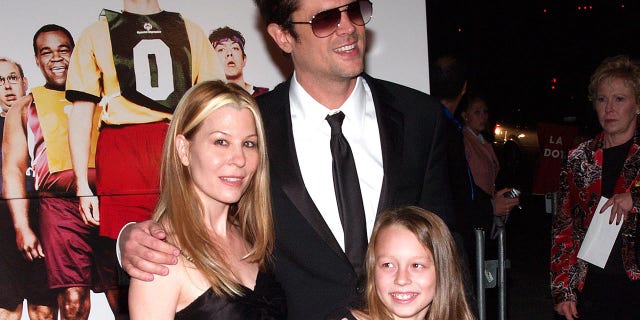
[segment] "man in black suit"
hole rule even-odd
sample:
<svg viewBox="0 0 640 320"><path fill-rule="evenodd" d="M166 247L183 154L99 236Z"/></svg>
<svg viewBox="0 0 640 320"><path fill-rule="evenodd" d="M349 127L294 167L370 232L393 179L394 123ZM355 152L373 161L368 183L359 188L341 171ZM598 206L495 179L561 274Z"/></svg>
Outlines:
<svg viewBox="0 0 640 320"><path fill-rule="evenodd" d="M448 142L447 147L447 154L448 172L451 185L454 214L459 225L454 228L463 234L471 234L469 239L465 239L465 247L473 247L473 233L469 224L470 219L460 219L464 216L474 214L472 209L476 191L473 187L473 181L466 158L462 133L462 125L454 116L458 107L466 93L467 84L465 64L458 58L452 55L444 55L437 58L430 66L430 73L431 95L439 99L447 119L445 129Z"/></svg>
<svg viewBox="0 0 640 320"><path fill-rule="evenodd" d="M438 98L447 117L445 129L448 142L447 147L447 154L448 172L451 185L454 215L457 225L453 227L462 238L464 245L465 261L475 275L476 261L475 228L480 227L487 231L491 230L494 220L494 216L502 216L506 214L519 204L519 198L512 199L504 197L503 193L508 192L512 188L506 188L499 191L494 195L487 194L474 184L473 178L466 158L465 147L462 133L463 127L454 116L467 91L466 65L460 58L450 54L446 54L437 58L430 66L431 95ZM465 287L467 299L471 306L474 313L478 313L476 299L472 290L477 281L470 273L465 273ZM495 291L488 295L489 306L485 307L489 312L497 310ZM486 242L487 255L494 256L497 252L497 242L490 240Z"/></svg>
<svg viewBox="0 0 640 320"><path fill-rule="evenodd" d="M453 212L457 225L451 228L456 229L457 242L463 242L465 266L475 266L475 238L474 231L476 211L475 204L476 194L470 169L467 162L462 134L462 124L453 116L466 93L467 84L466 75L466 66L460 58L448 54L438 57L430 66L430 73L431 95L439 99L447 120L445 126L447 141L447 163L453 203ZM473 291L471 272L475 272L475 268L470 268L469 272L465 272L465 288L468 302L477 316L477 303Z"/></svg>
<svg viewBox="0 0 640 320"><path fill-rule="evenodd" d="M445 118L436 100L423 93L364 74L365 28L371 13L371 3L366 0L299 0L295 1L271 0L256 0L269 34L280 48L292 58L295 74L272 91L257 98L262 110L269 152L274 222L276 233L275 272L287 295L289 319L340 319L363 292L362 276L345 255L345 238L352 230L342 230L332 175L332 157L330 149L331 128L324 117L339 111L344 113L343 133L352 149L362 196L367 235L371 232L376 214L384 209L404 205L417 205L435 212L449 224L453 226L446 162L446 148L443 127ZM177 250L150 237L149 233L162 238L164 233L147 221L125 229L121 240L124 251L123 266L134 278L152 280L151 273L166 274L167 268L154 263L174 263ZM159 249L167 253L151 252L148 248Z"/></svg>

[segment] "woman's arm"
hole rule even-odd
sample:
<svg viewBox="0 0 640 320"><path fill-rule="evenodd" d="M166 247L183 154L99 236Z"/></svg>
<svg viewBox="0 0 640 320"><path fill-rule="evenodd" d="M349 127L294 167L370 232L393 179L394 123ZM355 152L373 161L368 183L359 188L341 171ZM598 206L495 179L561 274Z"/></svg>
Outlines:
<svg viewBox="0 0 640 320"><path fill-rule="evenodd" d="M575 186L571 184L573 174L567 165L561 172L559 197L560 201L557 212L553 218L552 231L552 241L550 267L552 296L553 294L554 304L558 304L565 301L576 301L574 289L570 287L570 271L577 260L577 248L574 243L573 234L573 219L571 213L571 208L576 205L577 198L572 195L575 193Z"/></svg>
<svg viewBox="0 0 640 320"><path fill-rule="evenodd" d="M153 281L144 281L132 278L129 289L129 311L131 320L142 319L152 319L156 320L170 319L174 319L179 299L182 289L182 283L184 279L183 265L180 260L177 265L167 266L170 270L169 274L165 276L156 276Z"/></svg>

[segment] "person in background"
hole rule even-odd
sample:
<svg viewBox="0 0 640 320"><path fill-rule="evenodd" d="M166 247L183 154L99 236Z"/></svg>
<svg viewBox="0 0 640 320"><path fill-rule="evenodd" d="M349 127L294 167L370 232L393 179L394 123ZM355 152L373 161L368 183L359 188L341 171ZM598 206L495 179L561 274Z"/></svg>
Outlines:
<svg viewBox="0 0 640 320"><path fill-rule="evenodd" d="M438 216L422 208L410 206L387 210L379 215L374 228L365 260L367 274L366 297L367 307L361 311L352 311L353 315L346 318L362 320L368 319L377 320L387 319L440 320L471 320L475 319L466 300L463 288L463 277L455 242L448 228Z"/></svg>
<svg viewBox="0 0 640 320"><path fill-rule="evenodd" d="M484 244L485 250L484 260L496 259L499 249L497 240L499 227L503 226L511 210L519 204L519 197L511 198L505 197L505 193L509 192L512 188L505 188L496 192L495 187L500 165L492 144L483 135L488 125L488 108L484 98L471 92L467 96L466 103L462 104L459 111L463 124L462 132L465 154L472 177L474 197L470 213L465 221L466 239L475 238L474 233L475 228L482 228L487 234ZM485 301L485 307L487 318L493 318L498 317L495 313L498 309L498 289L486 292ZM472 258L476 256L476 245L471 245L466 251L473 254ZM473 264L474 271L478 262L475 258ZM477 272L474 278L478 283Z"/></svg>
<svg viewBox="0 0 640 320"><path fill-rule="evenodd" d="M640 319L640 309L636 306L640 293L640 269L638 263L638 212L640 205L640 131L638 125L638 115L640 111L640 64L626 56L616 56L605 59L597 68L591 77L589 87L589 97L593 103L602 131L594 138L582 143L570 152L566 164L561 172L558 210L553 218L550 272L551 278L551 289L556 311L567 319L572 320L577 318L585 320L598 319ZM611 209L609 223L622 224L604 269L576 257L594 214L600 214L607 209ZM601 197L609 198L600 212L595 212Z"/></svg>
<svg viewBox="0 0 640 320"><path fill-rule="evenodd" d="M150 218L156 205L159 191L159 166L163 141L174 109L182 95L194 84L204 80L223 79L222 70L204 33L200 27L182 17L179 13L162 11L157 0L123 0L123 12L103 10L101 19L86 28L79 38L70 60L65 98L73 103L69 117L69 136L71 157L76 180L77 194L80 198L80 212L88 222L100 226L100 235L115 239L126 222L146 220ZM105 110L102 114L96 154L96 174L95 189L90 186L88 175L91 131L94 127L93 118L97 104L104 98Z"/></svg>
<svg viewBox="0 0 640 320"><path fill-rule="evenodd" d="M453 227L454 237L461 237L461 240L456 240L459 245L459 251L462 255L465 268L463 272L468 303L475 315L477 312L477 303L473 289L476 282L472 281L471 271L475 270L475 222L474 215L478 215L477 205L486 205L487 198L477 198L475 194L473 179L466 157L462 131L462 125L454 116L466 93L467 81L466 76L467 72L466 65L462 59L452 54L446 54L437 58L430 66L431 95L439 99L447 119L445 128L447 140L447 161L454 213L456 216L457 226Z"/></svg>
<svg viewBox="0 0 640 320"><path fill-rule="evenodd" d="M5 57L0 57L0 63L2 63L2 70L0 82L0 116L4 118L14 102L24 96L28 87L28 82L26 77L24 76L22 68L19 64Z"/></svg>
<svg viewBox="0 0 640 320"><path fill-rule="evenodd" d="M473 179L476 203L484 203L475 214L470 217L473 221L473 226L482 227L486 230L491 230L495 215L505 221L511 210L519 204L519 197L511 198L505 197L505 193L510 192L512 188L506 188L496 191L495 185L500 167L499 162L492 145L482 134L488 127L489 114L488 107L484 98L478 95L469 94L466 105L461 108L460 113L463 123L462 131L466 156ZM490 199L490 201L482 201L482 199Z"/></svg>
<svg viewBox="0 0 640 320"><path fill-rule="evenodd" d="M237 84L243 88L255 97L260 95L269 91L269 88L254 86L244 81L244 67L246 66L247 56L245 50L245 39L240 32L229 27L225 26L214 30L209 34L209 39L214 49L224 68L226 78L228 82L232 82Z"/></svg>
<svg viewBox="0 0 640 320"><path fill-rule="evenodd" d="M22 99L26 94L28 83L20 64L7 58L0 57L0 102L2 109L0 116L0 138L2 142L2 158L0 162L0 191L2 195L0 202L0 253L0 320L17 320L21 318L23 310L23 300L27 300L28 315L31 320L50 319L57 319L57 309L56 294L49 289L47 282L47 274L43 258L43 251L38 237L37 206L30 206L27 210L30 217L18 214L14 215L9 206L10 201L24 202L24 198L14 198L11 194L12 190L3 185L5 168L2 164L6 155L4 136L6 118L5 117L17 100ZM20 177L27 185L28 178L25 171L20 171Z"/></svg>
<svg viewBox="0 0 640 320"><path fill-rule="evenodd" d="M61 319L88 319L91 308L90 291L105 292L113 312L118 315L116 257L107 240L98 236L97 226L89 224L78 213L78 200L75 196L75 182L69 150L68 127L68 114L70 102L64 98L68 64L74 46L74 42L69 31L58 25L49 24L38 29L33 38L35 61L46 81L45 85L32 88L30 94L16 102L7 117L5 138L4 177L13 215L29 219L29 204L31 200L27 198L27 189L24 179L24 173L29 163L29 154L33 155L31 165L35 174L39 208L40 229L42 250L33 250L29 253L32 258L45 258L49 287L57 292ZM97 126L93 126L92 137L92 151L88 170L91 184L95 176L93 161L97 136ZM99 111L93 118L97 124Z"/></svg>
<svg viewBox="0 0 640 320"><path fill-rule="evenodd" d="M165 277L157 277L151 282L132 279L129 294L131 319L197 319L286 319L284 293L269 270L269 260L274 243L271 213L267 151L261 117L255 100L239 86L212 80L196 85L184 95L174 114L163 149L161 195L154 217L167 231L167 241L181 249L181 255L177 265L170 266L171 272Z"/></svg>
<svg viewBox="0 0 640 320"><path fill-rule="evenodd" d="M474 198L473 181L465 154L462 132L462 125L454 116L466 93L467 82L466 77L466 68L464 62L458 57L451 55L444 55L439 57L430 65L431 95L438 98L448 119L446 123L447 141L447 162L452 194L454 212L458 218L457 221L459 225L456 229L462 233L468 229L466 224L469 220L467 216L471 213L472 202Z"/></svg>
<svg viewBox="0 0 640 320"><path fill-rule="evenodd" d="M89 224L99 225L99 235L110 239L112 249L116 244L116 238L122 226L128 222L145 220L151 217L158 201L161 150L172 113L182 95L193 85L201 81L224 78L223 72L202 29L178 13L161 10L158 0L123 0L123 11L102 10L100 20L85 28L78 39L70 60L66 88L66 99L73 103L69 117L69 140L72 164L76 180L76 195L80 199L79 212ZM95 155L95 189L90 183L88 170L91 151L91 133L95 125L93 119L98 103L104 103ZM118 279L121 284L120 304L126 304L127 277L123 275Z"/></svg>

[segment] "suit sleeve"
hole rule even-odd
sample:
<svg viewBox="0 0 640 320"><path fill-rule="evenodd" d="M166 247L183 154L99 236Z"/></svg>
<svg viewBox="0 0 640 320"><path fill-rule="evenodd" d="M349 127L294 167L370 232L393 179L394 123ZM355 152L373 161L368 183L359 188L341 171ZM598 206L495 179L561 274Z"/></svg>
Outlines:
<svg viewBox="0 0 640 320"><path fill-rule="evenodd" d="M469 211L470 217L464 217L465 219L469 219L473 230L473 227L481 227L487 230L491 230L493 222L494 216L493 211L494 209L492 201L492 196L487 193L478 186L474 186L475 194L475 198L473 202L473 206L471 209L474 211Z"/></svg>
<svg viewBox="0 0 640 320"><path fill-rule="evenodd" d="M441 109L436 105L429 104L425 107L433 109L433 127L431 137L424 136L428 156L420 202L421 207L429 209L438 215L451 229L457 225L452 209L451 194L448 171L447 158L447 144L445 133L445 116Z"/></svg>

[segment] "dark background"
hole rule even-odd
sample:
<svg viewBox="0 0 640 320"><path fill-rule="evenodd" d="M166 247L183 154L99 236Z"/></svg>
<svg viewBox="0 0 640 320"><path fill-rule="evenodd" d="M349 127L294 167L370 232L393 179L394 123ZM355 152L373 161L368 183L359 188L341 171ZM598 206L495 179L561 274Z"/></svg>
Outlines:
<svg viewBox="0 0 640 320"><path fill-rule="evenodd" d="M429 55L430 62L443 53L454 53L466 59L469 69L470 89L481 91L489 97L489 104L494 120L513 119L534 125L539 121L559 121L566 116L575 116L577 125L589 134L599 130L590 102L586 99L589 77L604 57L625 54L637 58L640 51L640 36L638 24L640 20L640 2L636 0L596 0L588 1L562 0L518 1L496 0L488 1L466 0L426 0L428 29Z"/></svg>
<svg viewBox="0 0 640 320"><path fill-rule="evenodd" d="M512 1L502 0L483 1L473 0L426 0L428 30L429 60L433 61L442 54L452 53L466 60L469 71L469 90L482 91L487 98L492 120L535 129L538 122L559 122L568 117L576 119L570 123L580 128L579 135L588 138L600 131L592 105L587 98L587 89L590 75L605 57L626 54L640 59L640 1L602 0L583 1L567 0ZM533 173L533 164L538 155L532 153L520 169L520 180L527 182L517 186L525 191L521 197L522 209L513 211L507 226L507 256L512 266L507 272L507 317L511 320L561 319L555 315L549 287L549 257L552 214L546 212L544 196L528 194ZM497 319L497 305L490 302L487 306L487 319ZM487 289L487 294L495 296L497 289Z"/></svg>

